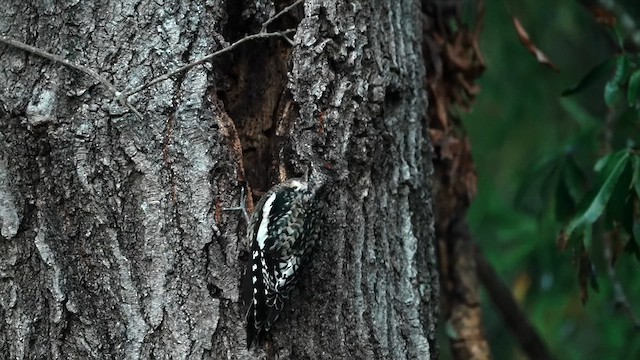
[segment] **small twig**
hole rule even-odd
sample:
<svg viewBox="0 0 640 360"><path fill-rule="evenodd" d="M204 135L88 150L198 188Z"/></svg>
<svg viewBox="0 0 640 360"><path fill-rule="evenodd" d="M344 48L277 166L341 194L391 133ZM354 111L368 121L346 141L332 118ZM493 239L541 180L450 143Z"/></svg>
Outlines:
<svg viewBox="0 0 640 360"><path fill-rule="evenodd" d="M106 78L89 68L69 61L58 55L53 54L36 47L26 44L14 39L9 38L5 36L0 36L0 42L13 47L60 64L86 74L99 82L111 92L116 99L120 100L121 103L128 108L135 114L143 120L143 115L129 103L125 99L121 98L121 92L110 82Z"/></svg>
<svg viewBox="0 0 640 360"><path fill-rule="evenodd" d="M57 55L49 53L41 49L4 36L0 36L0 42L47 59L52 61L57 62L86 74L98 81L108 89L117 97L120 93L111 82L93 70L81 65L73 63Z"/></svg>
<svg viewBox="0 0 640 360"><path fill-rule="evenodd" d="M278 18L289 11L294 7L302 3L303 3L304 0L297 0L290 5L286 7L278 13L264 22L262 25L261 29L261 33L267 32L266 31L266 27Z"/></svg>
<svg viewBox="0 0 640 360"><path fill-rule="evenodd" d="M120 96L125 99L135 94L160 82L167 80L176 75L192 68L196 66L209 61L216 57L233 49L239 45L250 40L262 38L279 37L286 37L286 34L296 31L294 29L287 29L289 30L267 33L258 33L246 36L226 47L188 64L154 79L147 83L131 90Z"/></svg>
<svg viewBox="0 0 640 360"><path fill-rule="evenodd" d="M249 216L246 204L246 199L245 188L244 185L241 189L240 204L239 206L233 207L223 208L222 211L240 211L243 215L247 224L249 224L250 220L250 216Z"/></svg>
<svg viewBox="0 0 640 360"><path fill-rule="evenodd" d="M132 105L129 103L127 99L121 98L115 98L119 101L124 105L131 111L139 118L142 120L144 120L144 118L142 114Z"/></svg>

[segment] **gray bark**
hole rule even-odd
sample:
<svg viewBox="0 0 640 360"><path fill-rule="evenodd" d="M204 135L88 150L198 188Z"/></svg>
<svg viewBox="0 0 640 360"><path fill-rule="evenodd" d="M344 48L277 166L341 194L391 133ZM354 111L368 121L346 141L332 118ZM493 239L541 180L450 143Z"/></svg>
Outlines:
<svg viewBox="0 0 640 360"><path fill-rule="evenodd" d="M292 49L282 41L256 41L210 66L200 66L132 97L131 102L146 116L143 121L112 100L109 93L94 80L71 69L0 44L0 207L0 359L197 359L248 358L317 359L435 359L435 328L438 302L429 175L432 170L424 120L426 104L419 1L305 1ZM221 34L230 41L242 37L241 31L254 30L281 6L267 1L239 2L76 1L55 2L7 0L0 3L0 33L95 69L123 90L136 87L164 73L219 49ZM236 180L246 177L252 189L261 191L278 180L276 174L301 175L308 159L321 158L347 177L337 184L326 204L319 230L322 242L264 349L245 350L244 316L238 289L245 259L244 220L236 214L220 213L221 207L238 204L241 184ZM260 78L260 74L283 65L282 79ZM272 130L272 136L256 135L255 124ZM239 104L258 104L256 111L241 112ZM246 76L227 86L230 72ZM274 55L272 49L287 49Z"/></svg>

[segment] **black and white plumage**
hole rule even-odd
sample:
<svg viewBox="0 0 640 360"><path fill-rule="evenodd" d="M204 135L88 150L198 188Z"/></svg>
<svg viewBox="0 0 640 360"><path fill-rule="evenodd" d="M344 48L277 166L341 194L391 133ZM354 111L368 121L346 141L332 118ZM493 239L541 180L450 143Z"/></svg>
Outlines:
<svg viewBox="0 0 640 360"><path fill-rule="evenodd" d="M319 198L324 191L328 179L323 176L317 176L309 181L298 179L290 179L273 187L260 199L250 219L247 234L250 245L250 257L243 282L243 297L247 308L247 344L248 348L263 335L271 329L297 280L300 270L308 261L312 249L316 242L315 227Z"/></svg>

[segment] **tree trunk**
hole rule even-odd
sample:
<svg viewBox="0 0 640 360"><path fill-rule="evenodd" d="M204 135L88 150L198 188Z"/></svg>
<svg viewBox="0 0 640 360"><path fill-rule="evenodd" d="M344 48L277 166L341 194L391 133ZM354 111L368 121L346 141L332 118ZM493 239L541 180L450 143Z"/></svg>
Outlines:
<svg viewBox="0 0 640 360"><path fill-rule="evenodd" d="M430 148L424 123L426 104L419 1L306 1L269 25L273 31L297 27L293 46L276 38L248 41L209 64L197 66L131 97L130 102L145 116L143 121L119 103L95 80L70 68L8 46L0 46L0 183L0 359L186 359L259 358L306 359L436 359L435 331L438 303L438 281L433 244ZM6 0L0 4L0 33L95 70L122 90L135 88L158 76L211 53L248 34L258 32L262 23L289 3L258 1L159 2L155 1L54 2ZM311 162L329 163L341 176L325 204L318 230L322 241L265 345L247 352L239 285L247 254L244 219L221 210L238 204L241 190L246 184L256 197L284 178L303 175Z"/></svg>

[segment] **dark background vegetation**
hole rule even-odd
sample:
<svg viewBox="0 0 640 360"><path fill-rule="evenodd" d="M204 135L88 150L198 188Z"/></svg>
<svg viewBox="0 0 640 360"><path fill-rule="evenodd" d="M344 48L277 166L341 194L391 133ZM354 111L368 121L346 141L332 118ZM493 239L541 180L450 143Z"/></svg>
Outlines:
<svg viewBox="0 0 640 360"><path fill-rule="evenodd" d="M562 97L561 93L575 85L592 69L604 61L622 53L613 30L597 23L586 5L578 1L527 0L515 2L487 1L485 26L482 36L482 46L487 64L486 72L479 82L482 88L472 112L463 116L465 128L470 136L478 174L478 195L472 206L470 220L473 235L491 262L499 272L557 359L625 359L640 358L640 332L634 323L633 314L626 312L613 288L615 281L608 276L606 262L602 249L603 239L611 234L606 224L594 223L593 239L584 249L593 265L593 280L597 281L599 292L590 287L588 301L583 305L578 271L582 237L572 237L564 251L559 250L557 242L558 234L574 216L579 215L580 202L590 201L590 192L599 187L598 176L593 169L597 160L609 152L635 148L638 132L638 111L627 105L606 106L603 95L606 82L612 78L613 68L573 95ZM544 175L538 166L563 156L571 158L583 175L577 203L567 205L557 194L554 183ZM485 326L494 357L498 359L524 358L493 306L484 301ZM626 246L614 266L631 310L640 310L640 283L637 279L640 268L636 257ZM537 62L520 41L512 23L513 16L519 18L536 46L543 50L561 71L557 72ZM618 2L640 24L640 3ZM637 195L629 191L626 200L637 205ZM621 38L633 36L630 32L618 29ZM637 68L636 58L632 58L632 70ZM633 47L624 51L634 57ZM624 242L634 242L633 238L625 237ZM607 139L606 131L614 134Z"/></svg>

